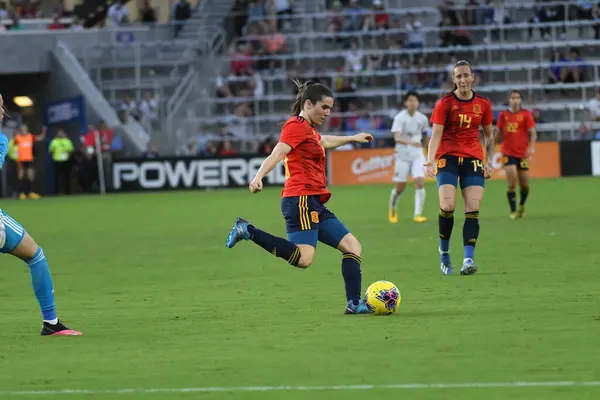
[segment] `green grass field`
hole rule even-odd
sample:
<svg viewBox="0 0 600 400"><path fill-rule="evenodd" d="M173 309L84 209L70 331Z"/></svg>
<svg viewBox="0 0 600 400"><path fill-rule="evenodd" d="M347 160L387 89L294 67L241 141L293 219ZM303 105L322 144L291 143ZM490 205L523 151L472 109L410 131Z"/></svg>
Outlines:
<svg viewBox="0 0 600 400"><path fill-rule="evenodd" d="M481 233L476 255L480 272L472 277L440 276L437 251L437 198L433 185L427 188L426 214L431 222L423 225L412 224L413 190L409 189L400 200L401 223L392 226L387 220L388 186L358 187L334 187L330 207L363 243L363 287L380 278L394 281L403 293L400 312L388 317L342 315L345 301L339 252L319 245L315 262L308 270L297 270L249 242L230 250L225 248L225 238L236 216L241 214L261 228L284 236L278 188L253 196L244 190L118 195L2 202L2 208L23 224L44 249L53 274L59 313L68 325L83 331L84 337L40 338L40 316L30 285L27 266L5 255L0 270L0 306L2 317L0 364L0 397L30 398L167 399L371 399L380 396L416 399L600 399L600 386L581 386L581 382L600 382L600 206L600 179L534 180L526 219L509 221L504 182L489 182L481 214ZM462 205L458 207L452 246L455 265L462 260ZM514 382L575 382L573 386L519 387ZM250 386L271 387L264 391L235 389ZM68 389L89 391L65 395L55 392ZM348 387L332 390L332 386L376 385L372 388ZM432 387L427 384L465 384L457 387ZM507 387L473 387L478 383L491 383ZM424 384L413 388L378 385ZM109 391L128 388L133 390L122 394ZM149 394L145 389L166 389ZM188 392L174 390L183 388L197 388ZM289 390L273 390L283 385Z"/></svg>

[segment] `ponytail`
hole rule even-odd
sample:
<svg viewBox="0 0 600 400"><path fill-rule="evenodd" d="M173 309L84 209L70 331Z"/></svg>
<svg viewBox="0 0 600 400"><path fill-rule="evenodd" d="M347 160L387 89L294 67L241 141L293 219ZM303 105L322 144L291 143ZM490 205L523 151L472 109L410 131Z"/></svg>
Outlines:
<svg viewBox="0 0 600 400"><path fill-rule="evenodd" d="M296 86L297 90L297 94L295 99L292 105L292 115L297 116L300 114L303 108L303 104L306 99L305 93L307 88L313 82L309 81L306 81L302 84L297 78L292 80Z"/></svg>

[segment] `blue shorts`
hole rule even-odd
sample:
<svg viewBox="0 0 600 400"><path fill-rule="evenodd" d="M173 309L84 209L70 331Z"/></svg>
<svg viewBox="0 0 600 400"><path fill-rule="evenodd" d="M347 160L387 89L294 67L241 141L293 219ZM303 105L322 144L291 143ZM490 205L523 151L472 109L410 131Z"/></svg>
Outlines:
<svg viewBox="0 0 600 400"><path fill-rule="evenodd" d="M320 200L320 195L312 195L310 196L286 197L282 198L281 205L281 210L286 222L286 228L288 240L295 244L303 244L310 245L316 248L318 241L330 246L336 248L349 231L342 223Z"/></svg>
<svg viewBox="0 0 600 400"><path fill-rule="evenodd" d="M25 234L25 229L17 222L9 216L2 210L0 210L0 253L11 253L21 242Z"/></svg>
<svg viewBox="0 0 600 400"><path fill-rule="evenodd" d="M449 155L442 155L437 162L437 168L436 179L438 188L443 185L449 184L456 187L460 178L460 185L461 189L471 186L479 186L484 187L485 178L484 175L484 168L482 160L475 158L462 157Z"/></svg>
<svg viewBox="0 0 600 400"><path fill-rule="evenodd" d="M525 171L529 170L529 159L527 158L521 158L505 155L504 155L502 159L503 165L505 166L516 165L518 171Z"/></svg>

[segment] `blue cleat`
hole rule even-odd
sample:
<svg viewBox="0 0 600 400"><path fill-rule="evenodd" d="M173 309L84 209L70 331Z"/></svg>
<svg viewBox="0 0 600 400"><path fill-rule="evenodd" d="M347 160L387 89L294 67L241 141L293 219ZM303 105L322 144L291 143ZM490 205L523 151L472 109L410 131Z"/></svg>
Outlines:
<svg viewBox="0 0 600 400"><path fill-rule="evenodd" d="M443 252L440 247L439 251L440 257L440 268L443 274L445 275L449 275L453 274L453 269L449 253L447 252Z"/></svg>
<svg viewBox="0 0 600 400"><path fill-rule="evenodd" d="M238 217L235 222L227 238L226 243L226 247L230 248L234 247L236 243L242 240L250 240L250 234L248 230L249 222L242 218Z"/></svg>
<svg viewBox="0 0 600 400"><path fill-rule="evenodd" d="M351 301L348 302L344 314L370 314L372 313L369 309L364 301L365 300L360 299L358 304L356 305Z"/></svg>
<svg viewBox="0 0 600 400"><path fill-rule="evenodd" d="M463 265L460 272L461 275L472 275L476 273L477 271L477 267L474 262L473 259L469 258L465 258L463 262Z"/></svg>

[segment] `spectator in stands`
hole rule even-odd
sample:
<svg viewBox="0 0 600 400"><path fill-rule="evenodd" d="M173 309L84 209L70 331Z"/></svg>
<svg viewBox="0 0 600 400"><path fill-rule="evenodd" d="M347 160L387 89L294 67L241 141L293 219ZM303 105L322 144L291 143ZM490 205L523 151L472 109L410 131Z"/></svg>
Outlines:
<svg viewBox="0 0 600 400"><path fill-rule="evenodd" d="M219 151L219 155L222 156L232 156L237 154L236 150L233 147L231 140L224 140L222 143L221 149Z"/></svg>
<svg viewBox="0 0 600 400"><path fill-rule="evenodd" d="M290 18L293 14L292 6L291 5L290 0L274 0L274 7L278 22L278 28L280 31L284 27L284 23L289 26L291 19Z"/></svg>
<svg viewBox="0 0 600 400"><path fill-rule="evenodd" d="M343 119L341 116L341 111L340 106L338 102L336 102L332 111L329 118L327 118L325 131L333 132L337 132L342 130Z"/></svg>
<svg viewBox="0 0 600 400"><path fill-rule="evenodd" d="M99 124L98 131L101 143L101 148L102 152L110 153L111 149L111 145L113 140L114 134L114 130L109 128L104 121L100 121Z"/></svg>
<svg viewBox="0 0 600 400"><path fill-rule="evenodd" d="M532 112L533 118L536 123L536 124L546 122L542 119L541 115L541 112L539 108L535 108Z"/></svg>
<svg viewBox="0 0 600 400"><path fill-rule="evenodd" d="M19 31L24 30L24 26L21 24L19 16L17 14L13 14L12 19L12 23L9 29L12 31Z"/></svg>
<svg viewBox="0 0 600 400"><path fill-rule="evenodd" d="M448 16L448 22L447 26L463 26L464 24L463 20L461 16L458 12L454 1L450 0L443 0L439 7L440 12L444 20Z"/></svg>
<svg viewBox="0 0 600 400"><path fill-rule="evenodd" d="M492 6L491 7L492 0L469 0L469 5L477 7L477 11L475 13L475 23L478 25L487 25L491 23L494 18L494 10Z"/></svg>
<svg viewBox="0 0 600 400"><path fill-rule="evenodd" d="M592 19L597 23L592 27L594 28L595 40L600 40L600 5L599 3L595 3L592 8Z"/></svg>
<svg viewBox="0 0 600 400"><path fill-rule="evenodd" d="M40 6L41 0L31 0L29 1L14 1L14 10L20 18L31 19L41 17L41 13Z"/></svg>
<svg viewBox="0 0 600 400"><path fill-rule="evenodd" d="M332 11L331 9L332 14L329 18L328 25L328 33L333 35L340 31L343 27L345 23L345 15L344 17L342 6L340 0L333 1ZM331 41L336 42L338 39L334 37Z"/></svg>
<svg viewBox="0 0 600 400"><path fill-rule="evenodd" d="M356 93L357 87L353 81L346 77L343 77L339 88L337 91L338 94L342 94L345 96L340 96L338 101L342 112L346 112L349 108L351 102L356 102L356 98L352 94Z"/></svg>
<svg viewBox="0 0 600 400"><path fill-rule="evenodd" d="M217 144L213 142L209 142L206 146L206 148L198 153L194 154L195 155L200 155L204 157L216 157L219 153Z"/></svg>
<svg viewBox="0 0 600 400"><path fill-rule="evenodd" d="M372 14L365 14L363 22L363 29L368 31L379 30L384 30L389 28L389 24L390 20L389 14L385 12L383 4L381 0L373 0L372 7Z"/></svg>
<svg viewBox="0 0 600 400"><path fill-rule="evenodd" d="M439 88L440 84L437 80L435 74L428 71L429 67L426 62L425 56L421 55L416 58L415 66L418 72L416 77L418 88Z"/></svg>
<svg viewBox="0 0 600 400"><path fill-rule="evenodd" d="M389 69L400 68L402 59L400 50L402 49L402 41L397 41L390 37L387 42L389 50L393 52L392 54L387 54L385 62L387 68Z"/></svg>
<svg viewBox="0 0 600 400"><path fill-rule="evenodd" d="M219 76L216 79L216 93L217 97L222 98L232 97L233 95L230 85L229 81L230 79L228 73L225 69L222 69Z"/></svg>
<svg viewBox="0 0 600 400"><path fill-rule="evenodd" d="M600 89L599 87L596 91L595 97L588 101L587 106L588 109L590 113L590 120L593 121L600 121Z"/></svg>
<svg viewBox="0 0 600 400"><path fill-rule="evenodd" d="M358 106L355 101L348 102L348 107L347 111L349 115L345 117L343 123L344 127L344 131L345 131L347 135L350 135L357 131L358 112Z"/></svg>
<svg viewBox="0 0 600 400"><path fill-rule="evenodd" d="M370 117L371 123L371 128L369 132L374 132L375 134L379 133L387 128L387 124L385 119L381 113L377 110L373 102L369 101L367 104L366 109Z"/></svg>
<svg viewBox="0 0 600 400"><path fill-rule="evenodd" d="M377 41L375 37L371 37L370 46L370 54L365 57L366 61L366 65L365 70L367 73L368 80L370 85L373 86L375 83L375 72L381 68L384 59L384 55L377 45Z"/></svg>
<svg viewBox="0 0 600 400"><path fill-rule="evenodd" d="M248 18L248 23L258 22L262 21L266 19L266 9L264 4L264 0L251 0L248 4L248 10L247 8Z"/></svg>
<svg viewBox="0 0 600 400"><path fill-rule="evenodd" d="M144 126L150 128L149 130L152 131L157 124L158 120L158 100L156 96L149 92L147 92L144 98L140 104L139 110L141 116L141 120Z"/></svg>
<svg viewBox="0 0 600 400"><path fill-rule="evenodd" d="M424 47L425 43L425 35L422 29L422 24L413 13L408 14L408 20L404 28L407 30L407 37L405 47L411 49L415 49Z"/></svg>
<svg viewBox="0 0 600 400"><path fill-rule="evenodd" d="M506 37L502 26L511 22L507 15L507 11L505 7L504 0L492 0L491 5L493 13L490 23L499 29L488 30L489 34L484 39L484 43L490 43L493 37L498 36L502 38Z"/></svg>
<svg viewBox="0 0 600 400"><path fill-rule="evenodd" d="M562 82L567 83L577 83L585 81L585 77L586 67L584 59L579 55L579 51L573 47L569 52L569 56L567 62L567 66L561 70L561 78Z"/></svg>
<svg viewBox="0 0 600 400"><path fill-rule="evenodd" d="M74 17L73 21L70 27L70 30L75 31L84 31L85 29L81 20L79 17Z"/></svg>
<svg viewBox="0 0 600 400"><path fill-rule="evenodd" d="M452 23L450 17L446 15L438 25L439 29L440 46L445 47L454 45L455 41L455 34L451 30L447 29L452 27Z"/></svg>
<svg viewBox="0 0 600 400"><path fill-rule="evenodd" d="M417 76L410 70L412 69L407 58L403 58L401 62L401 66L399 70L401 74L400 85L400 89L406 91L417 90Z"/></svg>
<svg viewBox="0 0 600 400"><path fill-rule="evenodd" d="M9 17L9 12L8 10L5 2L0 2L0 20L5 19Z"/></svg>
<svg viewBox="0 0 600 400"><path fill-rule="evenodd" d="M129 23L129 18L128 14L125 0L117 0L114 4L109 7L108 12L108 18L110 22L110 26L115 27L119 27Z"/></svg>
<svg viewBox="0 0 600 400"><path fill-rule="evenodd" d="M241 75L245 74L248 69L252 68L253 62L251 58L251 50L250 45L246 42L233 42L231 50L231 69L235 75L241 76Z"/></svg>
<svg viewBox="0 0 600 400"><path fill-rule="evenodd" d="M345 57L345 71L357 73L363 70L363 65L364 51L358 47L358 43L354 40L350 42L350 49L346 52Z"/></svg>
<svg viewBox="0 0 600 400"><path fill-rule="evenodd" d="M256 98L260 98L264 96L265 94L265 89L263 80L259 72L257 71L252 71L249 86L252 91L252 95Z"/></svg>
<svg viewBox="0 0 600 400"><path fill-rule="evenodd" d="M175 22L175 35L177 36L179 32L183 27L184 23L190 18L191 18L192 10L190 3L186 0L178 0L173 6L172 14L172 18Z"/></svg>
<svg viewBox="0 0 600 400"><path fill-rule="evenodd" d="M266 49L269 56L274 56L280 54L285 53L286 49L286 44L285 37L281 33L277 31L277 27L276 20L270 20L268 25L269 29L269 32L264 40L264 45ZM280 66L283 61L273 58L269 60L269 68L272 74L273 72L274 74L276 66Z"/></svg>
<svg viewBox="0 0 600 400"><path fill-rule="evenodd" d="M550 67L548 73L548 83L552 84L562 82L562 76L564 75L562 71L565 69L564 63L566 60L558 50L554 50L551 57L550 62Z"/></svg>
<svg viewBox="0 0 600 400"><path fill-rule="evenodd" d="M153 144L149 144L147 150L141 154L141 158L144 159L154 159L159 157L159 155L158 148Z"/></svg>
<svg viewBox="0 0 600 400"><path fill-rule="evenodd" d="M156 17L156 13L154 9L151 5L149 0L144 0L143 5L140 9L139 11L140 17L142 23L151 25L156 23L157 19Z"/></svg>
<svg viewBox="0 0 600 400"><path fill-rule="evenodd" d="M60 15L55 13L54 13L52 17L52 23L48 25L48 29L51 30L61 30L66 28L66 26L60 22Z"/></svg>
<svg viewBox="0 0 600 400"><path fill-rule="evenodd" d="M207 150L209 146L208 145L219 137L210 132L206 126L202 125L197 135L193 138L190 139L193 144L192 149L192 155L204 154Z"/></svg>
<svg viewBox="0 0 600 400"><path fill-rule="evenodd" d="M358 31L361 29L363 21L364 11L360 4L360 0L350 0L349 7L345 9L345 22L342 30L346 32Z"/></svg>
<svg viewBox="0 0 600 400"><path fill-rule="evenodd" d="M121 109L125 114L126 118L131 117L137 119L139 118L138 109L136 104L134 100L128 95L126 95L121 105Z"/></svg>
<svg viewBox="0 0 600 400"><path fill-rule="evenodd" d="M272 136L268 136L260 145L258 151L263 155L270 155L277 142Z"/></svg>
<svg viewBox="0 0 600 400"><path fill-rule="evenodd" d="M382 0L373 0L373 10L375 13L375 29L379 30L380 29L389 29L390 23L390 17L389 13L385 12L384 6Z"/></svg>

